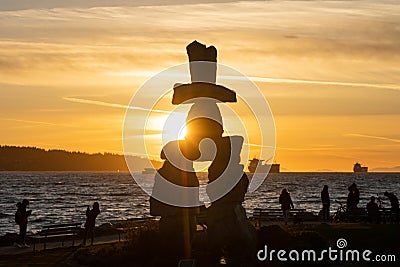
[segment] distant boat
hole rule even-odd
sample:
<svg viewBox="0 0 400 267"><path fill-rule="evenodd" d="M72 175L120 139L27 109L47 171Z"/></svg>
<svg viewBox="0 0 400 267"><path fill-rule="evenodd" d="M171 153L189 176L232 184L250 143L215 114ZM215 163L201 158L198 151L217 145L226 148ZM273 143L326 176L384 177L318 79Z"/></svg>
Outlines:
<svg viewBox="0 0 400 267"><path fill-rule="evenodd" d="M142 174L155 174L156 172L157 171L153 168L144 168L144 171L143 169Z"/></svg>
<svg viewBox="0 0 400 267"><path fill-rule="evenodd" d="M271 164L263 164L261 163L265 160L256 159L258 158L253 158L253 159L248 162L250 162L248 166L249 171L250 173L254 173L257 169L257 173L268 173L266 172L273 173L279 173L280 171L280 164L275 164L277 163Z"/></svg>
<svg viewBox="0 0 400 267"><path fill-rule="evenodd" d="M368 167L364 167L359 163L358 162L354 164L353 170L355 173L364 172L368 172Z"/></svg>

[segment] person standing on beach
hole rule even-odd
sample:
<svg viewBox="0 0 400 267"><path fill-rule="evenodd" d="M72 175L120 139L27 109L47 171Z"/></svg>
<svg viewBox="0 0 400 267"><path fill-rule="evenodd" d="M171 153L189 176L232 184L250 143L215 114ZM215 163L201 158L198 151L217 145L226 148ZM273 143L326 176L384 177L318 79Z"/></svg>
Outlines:
<svg viewBox="0 0 400 267"><path fill-rule="evenodd" d="M321 192L322 210L322 218L323 220L327 220L329 219L330 211L330 198L328 190L328 185L324 185L323 189Z"/></svg>
<svg viewBox="0 0 400 267"><path fill-rule="evenodd" d="M88 234L91 238L91 245L93 245L94 237L95 221L97 217L100 213L99 204L98 202L94 202L93 204L93 208L91 210L89 206L88 205L86 212L86 221L84 226L85 228L85 234L84 238L83 245L86 245L86 240L88 236Z"/></svg>
<svg viewBox="0 0 400 267"><path fill-rule="evenodd" d="M370 201L367 205L367 207L368 221L371 223L380 223L380 217L378 204L374 201L377 199L373 196L371 196L371 200Z"/></svg>
<svg viewBox="0 0 400 267"><path fill-rule="evenodd" d="M384 196L388 197L390 201L391 205L391 221L397 223L399 223L399 201L397 197L392 193L390 193L386 191L384 194Z"/></svg>
<svg viewBox="0 0 400 267"><path fill-rule="evenodd" d="M284 219L285 225L287 225L289 216L289 211L291 208L294 209L294 207L290 194L286 188L283 188L281 191L279 198L279 203L281 204L281 208L283 212Z"/></svg>
<svg viewBox="0 0 400 267"><path fill-rule="evenodd" d="M348 192L349 190L347 201L347 210L350 212L352 212L357 209L357 206L359 202L359 191L356 184L354 183L348 187Z"/></svg>
<svg viewBox="0 0 400 267"><path fill-rule="evenodd" d="M27 206L29 206L29 202L26 198L21 202L23 203L19 202L17 204L17 211L15 215L15 221L19 226L19 234L17 240L14 244L15 246L20 247L24 247L28 248L30 246L26 244L26 235L28 222L28 218L31 214L31 210L26 210Z"/></svg>

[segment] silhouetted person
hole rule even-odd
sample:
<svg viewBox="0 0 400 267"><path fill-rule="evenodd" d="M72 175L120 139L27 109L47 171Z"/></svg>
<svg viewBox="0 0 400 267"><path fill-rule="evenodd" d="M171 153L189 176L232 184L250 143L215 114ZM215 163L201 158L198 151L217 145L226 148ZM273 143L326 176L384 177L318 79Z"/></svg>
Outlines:
<svg viewBox="0 0 400 267"><path fill-rule="evenodd" d="M386 191L384 194L385 196L389 198L391 205L391 221L397 223L399 223L399 201L397 197L392 193L390 193Z"/></svg>
<svg viewBox="0 0 400 267"><path fill-rule="evenodd" d="M380 223L380 216L378 204L374 201L377 199L373 196L372 195L370 201L367 205L367 207L368 221L371 223Z"/></svg>
<svg viewBox="0 0 400 267"><path fill-rule="evenodd" d="M294 209L294 207L289 191L285 188L284 187L281 191L279 198L279 203L281 204L281 208L283 212L283 214L285 225L287 225L289 217L289 211L290 209Z"/></svg>
<svg viewBox="0 0 400 267"><path fill-rule="evenodd" d="M347 210L350 212L354 212L357 208L357 206L359 202L359 191L356 184L354 183L348 187L348 191L349 191L347 199Z"/></svg>
<svg viewBox="0 0 400 267"><path fill-rule="evenodd" d="M85 234L84 238L83 245L86 245L86 240L89 236L91 239L91 245L93 245L94 238L95 222L97 217L100 213L99 204L98 202L94 202L93 204L93 208L91 210L89 206L88 205L86 212L86 221L84 226L85 228Z"/></svg>
<svg viewBox="0 0 400 267"><path fill-rule="evenodd" d="M322 210L322 219L325 220L329 220L330 210L330 198L328 190L328 186L326 185L324 185L323 189L321 192Z"/></svg>
<svg viewBox="0 0 400 267"><path fill-rule="evenodd" d="M382 201L380 197L378 196L380 195L377 195L376 200L378 207L378 208L382 208Z"/></svg>
<svg viewBox="0 0 400 267"><path fill-rule="evenodd" d="M29 202L26 198L21 202L23 203L19 202L17 204L17 211L15 215L15 220L16 222L19 226L19 234L17 240L15 244L18 247L28 247L30 246L26 244L26 235L28 222L28 218L31 214L31 210L26 210L27 206L29 206Z"/></svg>

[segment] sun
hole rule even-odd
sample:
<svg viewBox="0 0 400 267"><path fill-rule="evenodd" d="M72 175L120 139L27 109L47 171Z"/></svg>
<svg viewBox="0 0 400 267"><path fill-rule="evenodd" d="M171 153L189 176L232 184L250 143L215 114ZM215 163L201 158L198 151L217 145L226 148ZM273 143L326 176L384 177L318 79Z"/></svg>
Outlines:
<svg viewBox="0 0 400 267"><path fill-rule="evenodd" d="M185 126L181 127L181 128L178 135L178 139L180 140L184 140L187 134L187 128L188 127Z"/></svg>
<svg viewBox="0 0 400 267"><path fill-rule="evenodd" d="M164 145L168 142L176 140L184 140L187 134L186 119L186 114L179 112L172 112L167 115L161 115L153 113L149 116L146 126L146 130L150 133L149 137L158 138L161 140ZM152 134L156 132L159 134Z"/></svg>

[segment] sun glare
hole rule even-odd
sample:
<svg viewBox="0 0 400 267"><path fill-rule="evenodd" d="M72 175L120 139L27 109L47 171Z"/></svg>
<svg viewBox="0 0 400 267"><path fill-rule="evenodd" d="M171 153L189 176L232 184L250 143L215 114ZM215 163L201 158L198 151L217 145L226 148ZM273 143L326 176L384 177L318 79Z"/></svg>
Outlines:
<svg viewBox="0 0 400 267"><path fill-rule="evenodd" d="M160 132L160 135L154 136L154 137L162 139L164 146L167 142L177 140L184 140L187 133L186 125L185 127L186 121L186 114L178 112L173 112L168 115L164 115L152 114L149 118L146 127L147 130L152 131L152 130Z"/></svg>
<svg viewBox="0 0 400 267"><path fill-rule="evenodd" d="M186 133L187 135L187 130L186 126L185 126L181 128L179 132L178 138L180 139L178 140L182 140L185 139Z"/></svg>

